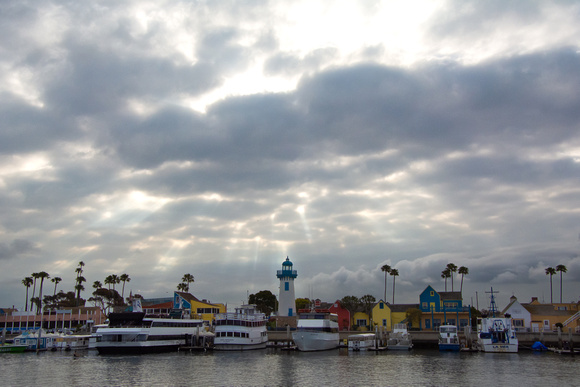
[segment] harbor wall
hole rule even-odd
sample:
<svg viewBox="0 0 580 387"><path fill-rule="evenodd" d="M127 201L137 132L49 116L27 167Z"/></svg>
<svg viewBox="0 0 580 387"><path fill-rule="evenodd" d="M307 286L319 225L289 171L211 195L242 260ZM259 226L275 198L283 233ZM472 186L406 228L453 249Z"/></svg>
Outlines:
<svg viewBox="0 0 580 387"><path fill-rule="evenodd" d="M517 333L518 342L520 347L531 347L535 342L539 341L549 347L559 347L562 342L567 342L572 341L576 348L580 347L580 334L568 332L553 332L521 332ZM434 331L411 331L412 341L415 348L438 348L438 332ZM268 338L270 342L288 343L292 342L291 331L268 331ZM473 332L469 334L460 333L459 336L461 342L470 347L471 343L477 340L477 334ZM347 340L349 335L360 334L360 331L340 331L340 341ZM389 337L387 333L383 338L379 333L379 338L385 339Z"/></svg>

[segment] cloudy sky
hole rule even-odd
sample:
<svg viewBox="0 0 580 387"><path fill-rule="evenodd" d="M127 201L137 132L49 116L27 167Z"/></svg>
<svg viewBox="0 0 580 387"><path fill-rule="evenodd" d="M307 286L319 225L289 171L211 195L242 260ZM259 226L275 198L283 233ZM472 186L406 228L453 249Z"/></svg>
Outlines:
<svg viewBox="0 0 580 387"><path fill-rule="evenodd" d="M85 299L91 296L93 282L112 274L130 274L127 288L148 298L171 295L185 272L194 275L193 295L236 306L249 294L266 289L278 294L276 272L288 255L298 272L295 295L332 301L347 295L384 297L384 263L397 268L395 302L414 304L427 284L444 291L441 272L449 262L470 268L463 285L465 302L487 306L486 290L499 290L498 306L503 307L513 293L524 303L534 296L550 302L550 282L544 271L547 266L566 265L563 287L564 301L579 301L580 289L580 2L571 1L260 1L43 1L8 0L0 2L0 187L0 306L23 308L26 293L21 279L41 270L63 279L58 289L72 290L78 261L85 261ZM559 300L560 279L553 277L554 301ZM388 301L392 301L392 277L388 278Z"/></svg>

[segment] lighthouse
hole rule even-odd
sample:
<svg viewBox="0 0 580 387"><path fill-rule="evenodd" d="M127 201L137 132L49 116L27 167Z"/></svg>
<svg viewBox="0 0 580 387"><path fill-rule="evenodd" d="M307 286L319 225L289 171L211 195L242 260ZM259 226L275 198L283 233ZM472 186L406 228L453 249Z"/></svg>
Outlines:
<svg viewBox="0 0 580 387"><path fill-rule="evenodd" d="M280 280L279 301L278 316L286 317L291 317L296 315L294 280L297 276L297 271L293 269L293 265L288 256L282 264L282 270L277 270L277 276Z"/></svg>

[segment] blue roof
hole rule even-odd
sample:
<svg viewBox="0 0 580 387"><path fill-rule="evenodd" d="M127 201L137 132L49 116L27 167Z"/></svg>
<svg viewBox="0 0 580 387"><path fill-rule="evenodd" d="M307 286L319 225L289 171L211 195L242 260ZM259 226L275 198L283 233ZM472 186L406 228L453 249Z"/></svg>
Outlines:
<svg viewBox="0 0 580 387"><path fill-rule="evenodd" d="M293 265L291 261L290 261L288 257L287 257L285 261L284 261L282 265L285 266L291 266Z"/></svg>

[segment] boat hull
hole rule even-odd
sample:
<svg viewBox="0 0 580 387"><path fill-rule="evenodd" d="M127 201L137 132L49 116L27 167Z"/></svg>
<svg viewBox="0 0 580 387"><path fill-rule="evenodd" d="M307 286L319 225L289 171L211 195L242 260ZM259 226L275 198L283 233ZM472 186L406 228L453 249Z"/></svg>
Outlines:
<svg viewBox="0 0 580 387"><path fill-rule="evenodd" d="M267 346L267 342L261 342L263 343L247 344L237 344L233 343L225 344L214 344L214 349L222 351L241 351L252 350L265 349Z"/></svg>
<svg viewBox="0 0 580 387"><path fill-rule="evenodd" d="M320 351L333 349L339 347L340 338L338 333L328 332L317 332L300 331L292 333L292 337L294 342L298 350L303 351Z"/></svg>
<svg viewBox="0 0 580 387"><path fill-rule="evenodd" d="M0 353L20 353L24 352L27 348L27 346L25 345L0 345Z"/></svg>
<svg viewBox="0 0 580 387"><path fill-rule="evenodd" d="M488 344L486 343L482 343L484 344L481 344L480 348L482 352L497 353L517 353L518 351L518 345L516 344L491 343Z"/></svg>
<svg viewBox="0 0 580 387"><path fill-rule="evenodd" d="M174 352L179 350L179 347L184 345L186 341L176 340L158 340L158 341L135 343L111 343L111 346L106 343L99 343L100 345L96 346L98 353L103 355L128 354L142 354L153 353Z"/></svg>
<svg viewBox="0 0 580 387"><path fill-rule="evenodd" d="M442 352L446 351L451 352L459 352L460 350L460 344L453 343L449 344L440 343L439 346L439 351L443 351Z"/></svg>

